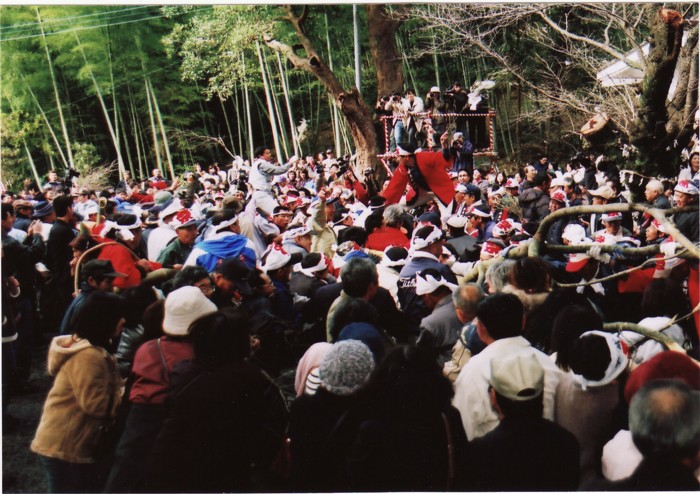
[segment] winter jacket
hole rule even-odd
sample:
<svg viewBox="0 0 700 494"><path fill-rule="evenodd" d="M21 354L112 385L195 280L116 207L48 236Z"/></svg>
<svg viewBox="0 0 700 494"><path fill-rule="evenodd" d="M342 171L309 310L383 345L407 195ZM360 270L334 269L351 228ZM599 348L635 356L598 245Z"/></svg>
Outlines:
<svg viewBox="0 0 700 494"><path fill-rule="evenodd" d="M170 375L175 365L184 361L192 361L194 354L193 347L189 341L164 336L159 339L147 341L137 350L133 365L132 372L135 379L129 398L132 403L156 405L165 404L170 388ZM164 360L167 367L163 365Z"/></svg>
<svg viewBox="0 0 700 494"><path fill-rule="evenodd" d="M52 340L48 355L48 373L56 378L46 400L36 435L31 445L31 450L41 455L73 463L93 463L97 460L94 455L100 438L99 427L112 420L121 401L121 382L114 359L107 351L73 335L57 336Z"/></svg>
<svg viewBox="0 0 700 494"><path fill-rule="evenodd" d="M519 202L522 209L522 216L530 223L535 223L539 224L543 218L549 214L549 205L550 197L541 190L534 187L524 191L519 197Z"/></svg>

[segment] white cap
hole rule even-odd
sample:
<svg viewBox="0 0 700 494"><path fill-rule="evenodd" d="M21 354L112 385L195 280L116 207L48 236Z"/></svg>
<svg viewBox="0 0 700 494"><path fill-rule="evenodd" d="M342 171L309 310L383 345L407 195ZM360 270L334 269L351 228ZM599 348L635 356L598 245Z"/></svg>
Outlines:
<svg viewBox="0 0 700 494"><path fill-rule="evenodd" d="M165 300L163 326L163 331L166 335L177 336L184 336L188 334L190 327L193 322L201 317L208 315L217 311L216 305L207 298L198 287L190 286L185 286L169 293Z"/></svg>

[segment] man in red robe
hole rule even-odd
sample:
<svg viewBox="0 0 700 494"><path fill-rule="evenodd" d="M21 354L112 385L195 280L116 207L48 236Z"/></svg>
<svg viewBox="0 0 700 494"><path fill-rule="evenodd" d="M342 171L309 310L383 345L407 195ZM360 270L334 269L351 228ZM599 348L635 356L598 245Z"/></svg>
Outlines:
<svg viewBox="0 0 700 494"><path fill-rule="evenodd" d="M394 204L399 202L409 182L411 187L406 196L406 204L414 207L423 203L429 198L427 193L432 192L443 205L447 206L455 197L454 189L448 172L452 167L452 157L448 143L448 134L444 133L440 139L442 150L435 152L426 151L417 153L406 143L402 144L403 147L396 146L399 154L399 164L389 184L382 194L387 200L387 204Z"/></svg>

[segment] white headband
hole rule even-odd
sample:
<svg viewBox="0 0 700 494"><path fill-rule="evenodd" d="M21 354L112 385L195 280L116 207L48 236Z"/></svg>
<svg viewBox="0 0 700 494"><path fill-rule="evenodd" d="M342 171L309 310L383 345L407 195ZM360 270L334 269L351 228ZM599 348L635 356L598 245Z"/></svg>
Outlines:
<svg viewBox="0 0 700 494"><path fill-rule="evenodd" d="M585 391L587 387L601 387L607 385L620 375L627 367L629 359L622 350L620 339L617 335L596 330L583 333L580 338L590 335L594 335L604 337L607 343L611 359L603 377L596 381L587 379L581 375L573 373L573 378Z"/></svg>
<svg viewBox="0 0 700 494"><path fill-rule="evenodd" d="M420 296L421 295L432 293L441 286L448 287L452 291L456 290L459 287L457 285L449 282L441 277L438 280L429 274L425 277L423 277L419 274L416 275L416 294Z"/></svg>
<svg viewBox="0 0 700 494"><path fill-rule="evenodd" d="M135 229L141 227L142 223L139 217L136 217L136 221L130 225L120 225L115 222L111 221L105 221L104 226L101 232L102 237L106 235L113 230L117 230L116 234L119 239L126 241L132 240L134 237L133 233L129 230Z"/></svg>
<svg viewBox="0 0 700 494"><path fill-rule="evenodd" d="M299 263L294 266L294 271L302 273L309 277L314 277L314 274L328 268L328 264L327 264L325 255L321 254L320 260L316 265L306 268L302 268L302 263Z"/></svg>
<svg viewBox="0 0 700 494"><path fill-rule="evenodd" d="M443 234L442 230L431 224L433 228L432 232L425 239L418 237L415 233L422 228L415 229L411 244L411 251L413 251L427 247L441 238Z"/></svg>
<svg viewBox="0 0 700 494"><path fill-rule="evenodd" d="M217 225L215 227L215 231L218 232L221 230L234 224L238 221L238 217L236 214L234 217L229 220L223 221Z"/></svg>

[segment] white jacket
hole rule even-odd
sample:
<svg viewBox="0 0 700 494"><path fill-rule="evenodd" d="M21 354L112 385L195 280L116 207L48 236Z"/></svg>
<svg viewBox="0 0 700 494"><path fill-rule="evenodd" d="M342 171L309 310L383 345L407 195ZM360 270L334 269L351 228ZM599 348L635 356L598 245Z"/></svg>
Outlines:
<svg viewBox="0 0 700 494"><path fill-rule="evenodd" d="M533 348L524 337L518 336L494 341L478 354L471 357L460 373L455 383L455 395L453 399L453 404L460 412L465 430L470 441L475 438L483 436L498 426L499 420L491 405L489 393L490 365L492 359L519 354L526 356L533 353L545 371L544 404L543 417L552 421L554 414L555 390L563 373L547 355Z"/></svg>
<svg viewBox="0 0 700 494"><path fill-rule="evenodd" d="M256 191L271 192L271 186L274 176L286 173L292 167L292 161L284 165L276 165L260 158L257 158L254 162L250 172L249 182Z"/></svg>

